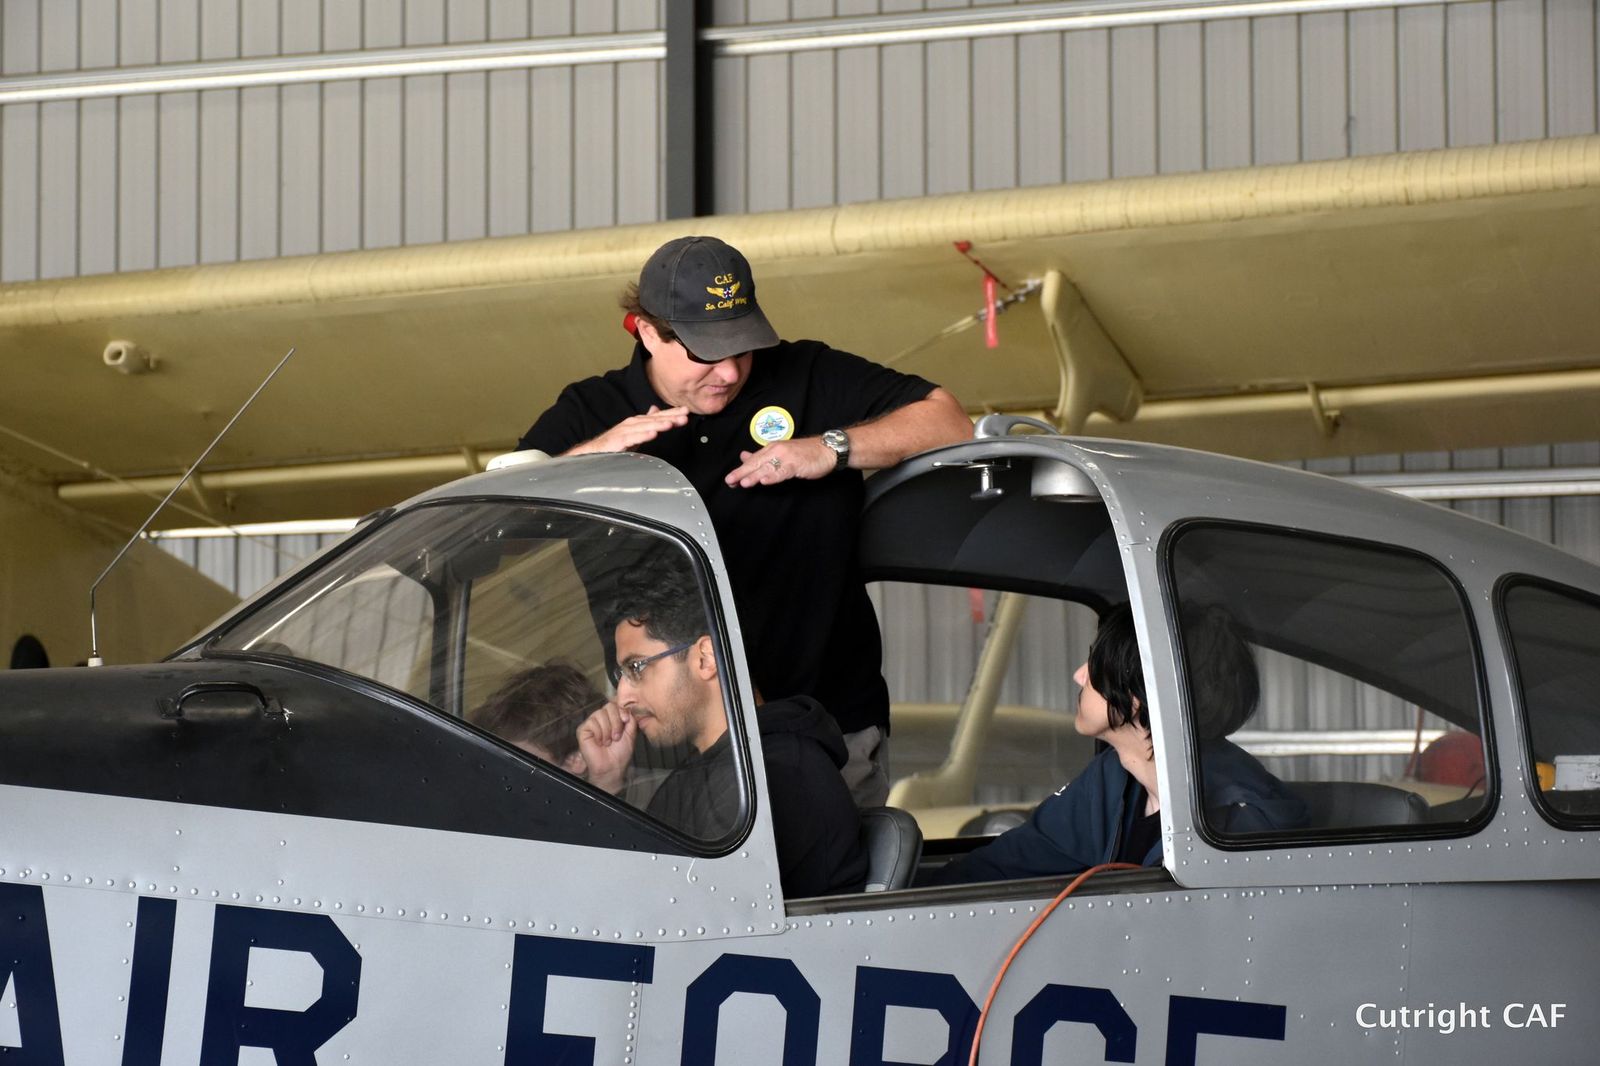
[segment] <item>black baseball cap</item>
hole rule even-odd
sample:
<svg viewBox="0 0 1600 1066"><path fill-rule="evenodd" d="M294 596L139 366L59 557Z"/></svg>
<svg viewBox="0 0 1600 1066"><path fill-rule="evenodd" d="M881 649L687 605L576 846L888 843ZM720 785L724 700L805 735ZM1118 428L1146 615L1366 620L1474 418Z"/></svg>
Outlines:
<svg viewBox="0 0 1600 1066"><path fill-rule="evenodd" d="M668 323L690 353L699 360L716 361L776 345L780 339L757 304L755 284L748 261L737 249L711 236L688 236L669 241L654 252L641 270L639 281L639 303L649 314Z"/></svg>

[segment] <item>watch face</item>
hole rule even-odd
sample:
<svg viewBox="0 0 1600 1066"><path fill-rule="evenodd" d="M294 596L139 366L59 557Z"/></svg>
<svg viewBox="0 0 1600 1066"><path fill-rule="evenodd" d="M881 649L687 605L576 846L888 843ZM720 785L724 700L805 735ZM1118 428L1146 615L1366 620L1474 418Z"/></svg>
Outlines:
<svg viewBox="0 0 1600 1066"><path fill-rule="evenodd" d="M835 469L841 468L847 465L847 458L850 448L850 443L847 434L841 430L826 430L821 436L822 443L834 451L836 459Z"/></svg>

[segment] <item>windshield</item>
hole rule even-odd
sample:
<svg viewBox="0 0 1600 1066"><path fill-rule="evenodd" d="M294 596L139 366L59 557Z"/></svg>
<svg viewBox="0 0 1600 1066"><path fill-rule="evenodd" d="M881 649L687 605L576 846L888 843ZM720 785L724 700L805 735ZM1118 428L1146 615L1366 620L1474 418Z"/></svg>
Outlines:
<svg viewBox="0 0 1600 1066"><path fill-rule="evenodd" d="M597 685L605 685L607 660L597 617L609 586L662 538L613 523L531 505L479 502L422 508L401 514L220 635L210 648L293 656L370 678L459 716L487 696L508 671L554 659L570 661Z"/></svg>
<svg viewBox="0 0 1600 1066"><path fill-rule="evenodd" d="M532 756L604 789L699 839L716 840L732 829L738 813L732 757L724 744L708 754L711 742L726 731L725 699L715 698L698 710L694 728L666 728L670 715L662 708L640 728L645 742L634 744L630 728L622 765L597 773L597 755L614 764L620 756L583 743L585 722L623 706L643 714L651 686L666 683L684 668L688 644L704 639L708 655L725 664L710 622L702 571L680 543L623 521L524 502L453 501L400 513L222 632L206 651L267 654L323 664L410 694ZM656 793L675 768L713 758L725 799L674 808ZM665 596L684 636L663 642L624 625L632 643L618 656L619 617L635 617L641 590ZM619 698L618 679L631 668L635 683Z"/></svg>

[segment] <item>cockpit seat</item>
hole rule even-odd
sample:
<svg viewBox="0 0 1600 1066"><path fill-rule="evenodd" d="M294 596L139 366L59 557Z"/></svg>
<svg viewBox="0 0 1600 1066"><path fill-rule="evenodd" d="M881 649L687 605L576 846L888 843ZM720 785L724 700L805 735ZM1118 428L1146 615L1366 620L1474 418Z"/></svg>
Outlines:
<svg viewBox="0 0 1600 1066"><path fill-rule="evenodd" d="M862 838L868 854L869 870L864 892L878 892L908 887L919 862L923 839L919 825L911 815L902 809L884 806L861 810Z"/></svg>
<svg viewBox="0 0 1600 1066"><path fill-rule="evenodd" d="M1310 815L1309 827L1338 829L1372 826L1409 825L1427 821L1428 805L1422 797L1408 790L1373 782L1291 782L1288 786L1307 803Z"/></svg>

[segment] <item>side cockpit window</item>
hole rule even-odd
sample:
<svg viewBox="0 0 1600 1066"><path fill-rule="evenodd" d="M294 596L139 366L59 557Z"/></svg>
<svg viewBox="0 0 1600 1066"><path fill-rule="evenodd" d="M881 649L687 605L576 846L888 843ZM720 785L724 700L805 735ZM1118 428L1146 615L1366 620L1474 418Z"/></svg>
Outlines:
<svg viewBox="0 0 1600 1066"><path fill-rule="evenodd" d="M1376 545L1260 528L1207 523L1187 526L1173 536L1167 555L1176 600L1186 701L1204 824L1218 842L1237 844L1301 833L1317 836L1436 833L1483 816L1493 793L1492 766L1486 761L1476 646L1461 591L1445 571L1421 556Z"/></svg>
<svg viewBox="0 0 1600 1066"><path fill-rule="evenodd" d="M1500 596L1501 621L1510 645L1513 673L1520 700L1527 747L1534 765L1538 801L1546 817L1565 828L1593 828L1600 825L1600 597L1520 577L1503 583Z"/></svg>
<svg viewBox="0 0 1600 1066"><path fill-rule="evenodd" d="M661 533L616 519L523 502L457 501L398 514L221 634L206 650L267 655L313 662L396 689L497 739L502 745L622 801L697 842L713 845L733 838L748 808L745 762L731 732L729 658L716 626L701 565L683 545Z"/></svg>

